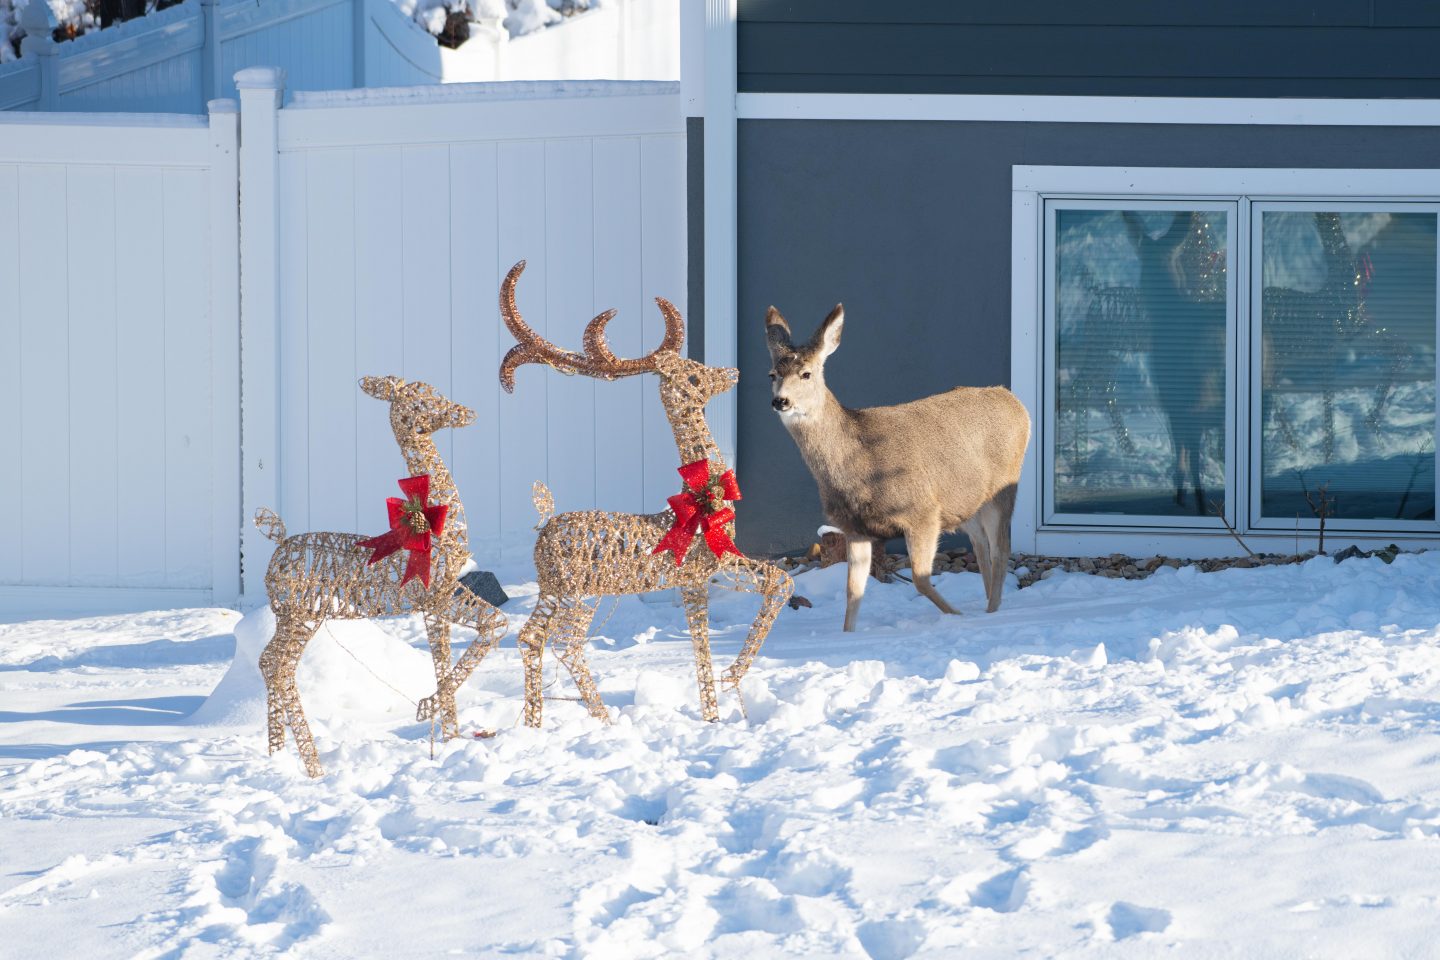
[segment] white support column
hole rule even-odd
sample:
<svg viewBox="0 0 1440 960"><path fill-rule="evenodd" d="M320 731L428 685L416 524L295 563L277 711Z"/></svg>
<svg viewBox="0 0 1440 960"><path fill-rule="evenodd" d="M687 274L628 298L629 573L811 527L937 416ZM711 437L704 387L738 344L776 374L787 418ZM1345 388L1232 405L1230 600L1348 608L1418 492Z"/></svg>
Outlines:
<svg viewBox="0 0 1440 960"><path fill-rule="evenodd" d="M705 264L704 269L704 299L705 363L712 366L735 366L738 359L736 304L737 298L737 235L736 0L705 0L703 77L704 157ZM732 390L712 400L707 411L713 435L725 459L737 469L737 391Z"/></svg>
<svg viewBox="0 0 1440 960"><path fill-rule="evenodd" d="M278 330L279 320L279 186L278 115L284 87L284 71L277 68L256 67L239 71L234 77L241 101L240 204L241 321L240 332L242 419L242 513L243 549L242 594L245 604L257 604L264 595L263 576L274 546L251 523L255 510L263 505L279 510Z"/></svg>
<svg viewBox="0 0 1440 960"><path fill-rule="evenodd" d="M240 358L238 105L234 100L222 99L208 102L213 162L210 171L211 300L211 368L213 476L212 508L213 602L221 606L239 602L242 540Z"/></svg>

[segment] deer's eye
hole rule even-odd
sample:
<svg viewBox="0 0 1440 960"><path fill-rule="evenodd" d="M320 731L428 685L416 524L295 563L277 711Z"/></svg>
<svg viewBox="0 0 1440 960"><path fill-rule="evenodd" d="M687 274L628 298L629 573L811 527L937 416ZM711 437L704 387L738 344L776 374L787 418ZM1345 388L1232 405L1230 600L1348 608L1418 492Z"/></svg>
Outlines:
<svg viewBox="0 0 1440 960"><path fill-rule="evenodd" d="M807 371L801 373L801 380L807 380L811 378L811 372Z"/></svg>
<svg viewBox="0 0 1440 960"><path fill-rule="evenodd" d="M776 380L776 375L773 371L769 373L769 378L772 382Z"/></svg>

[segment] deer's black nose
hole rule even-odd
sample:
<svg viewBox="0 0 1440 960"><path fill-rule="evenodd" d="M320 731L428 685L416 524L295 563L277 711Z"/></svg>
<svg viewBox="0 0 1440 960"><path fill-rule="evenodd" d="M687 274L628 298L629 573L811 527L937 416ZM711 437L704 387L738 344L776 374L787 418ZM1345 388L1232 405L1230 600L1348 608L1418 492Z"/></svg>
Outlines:
<svg viewBox="0 0 1440 960"><path fill-rule="evenodd" d="M784 397L775 397L772 401L772 407L777 411L785 411L791 406L790 401Z"/></svg>

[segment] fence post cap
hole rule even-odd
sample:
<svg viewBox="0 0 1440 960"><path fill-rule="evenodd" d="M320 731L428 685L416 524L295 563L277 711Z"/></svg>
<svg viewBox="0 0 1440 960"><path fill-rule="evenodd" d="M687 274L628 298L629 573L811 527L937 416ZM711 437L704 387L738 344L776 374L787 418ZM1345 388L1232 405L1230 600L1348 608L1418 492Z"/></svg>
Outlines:
<svg viewBox="0 0 1440 960"><path fill-rule="evenodd" d="M285 82L285 71L278 67L250 67L238 71L234 76L235 86L240 90L255 89L280 90L284 88Z"/></svg>
<svg viewBox="0 0 1440 960"><path fill-rule="evenodd" d="M60 26L48 2L32 0L19 10L18 23L30 34L43 32L47 34Z"/></svg>
<svg viewBox="0 0 1440 960"><path fill-rule="evenodd" d="M53 32L60 26L48 3L43 0L31 0L19 11L17 19L19 26L24 29L25 35L21 41L21 56L32 52L43 55L53 52L54 44Z"/></svg>
<svg viewBox="0 0 1440 960"><path fill-rule="evenodd" d="M214 99L207 102L207 111L210 115L233 114L238 113L238 104L236 100L229 98Z"/></svg>

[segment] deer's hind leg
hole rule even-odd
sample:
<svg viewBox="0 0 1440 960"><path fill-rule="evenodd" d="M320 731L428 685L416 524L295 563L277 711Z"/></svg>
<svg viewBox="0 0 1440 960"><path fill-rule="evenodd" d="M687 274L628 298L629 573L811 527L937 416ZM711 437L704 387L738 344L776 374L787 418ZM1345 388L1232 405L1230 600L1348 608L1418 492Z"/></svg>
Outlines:
<svg viewBox="0 0 1440 960"><path fill-rule="evenodd" d="M696 671L702 715L705 720L713 722L719 719L718 703L713 676L713 667L709 642L708 581L697 586L684 586L680 587L695 656Z"/></svg>
<svg viewBox="0 0 1440 960"><path fill-rule="evenodd" d="M305 715L295 678L296 671L305 647L320 625L320 621L277 613L276 633L261 655L260 666L267 688L267 720L270 753L284 748L284 725L289 726L307 773L312 778L321 776L324 772Z"/></svg>
<svg viewBox="0 0 1440 960"><path fill-rule="evenodd" d="M1013 488L1007 491L1002 491L983 506L977 515L987 546L988 561L982 568L987 599L987 612L995 612L1000 607L1010 558L1010 522L1014 504Z"/></svg>
<svg viewBox="0 0 1440 960"><path fill-rule="evenodd" d="M722 584L738 591L759 593L762 597L760 610L752 624L742 649L735 662L722 673L721 683L739 693L739 684L747 672L783 606L793 592L794 584L789 575L773 564L748 558L735 560L723 573Z"/></svg>
<svg viewBox="0 0 1440 960"><path fill-rule="evenodd" d="M934 559L938 544L940 525L938 519L905 531L905 538L910 558L914 585L919 593L932 601L944 614L958 614L939 593L931 583Z"/></svg>

